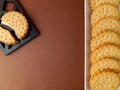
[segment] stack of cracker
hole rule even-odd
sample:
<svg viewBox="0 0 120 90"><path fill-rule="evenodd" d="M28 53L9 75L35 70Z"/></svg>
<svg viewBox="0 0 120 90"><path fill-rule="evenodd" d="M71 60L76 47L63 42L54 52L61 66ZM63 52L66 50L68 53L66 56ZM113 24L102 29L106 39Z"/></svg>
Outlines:
<svg viewBox="0 0 120 90"><path fill-rule="evenodd" d="M92 26L91 32L91 36L92 38L90 43L90 47L91 51L90 58L91 65L90 70L90 76L91 74L90 81L90 86L91 90L116 90L118 87L120 83L120 79L119 74L120 70L120 66L119 62L120 58L120 21L119 23L120 16L119 12L118 7L120 0L90 0L90 4L92 12L91 17L91 28Z"/></svg>

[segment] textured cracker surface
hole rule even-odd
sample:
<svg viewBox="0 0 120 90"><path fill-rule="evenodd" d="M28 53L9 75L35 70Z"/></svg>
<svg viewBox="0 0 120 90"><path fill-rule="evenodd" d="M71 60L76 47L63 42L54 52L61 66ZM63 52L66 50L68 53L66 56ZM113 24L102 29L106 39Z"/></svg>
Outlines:
<svg viewBox="0 0 120 90"><path fill-rule="evenodd" d="M114 45L107 44L109 45L104 45L100 47L95 50L93 50L95 51L91 53L90 57L90 61L92 64L97 60L107 57L116 58L114 59L120 60L120 48L118 46Z"/></svg>
<svg viewBox="0 0 120 90"><path fill-rule="evenodd" d="M102 19L98 22L94 28L92 28L91 33L92 37L96 36L98 34L102 31L110 30L115 32L119 34L120 34L120 24L119 20L118 20L114 18L106 18Z"/></svg>
<svg viewBox="0 0 120 90"><path fill-rule="evenodd" d="M107 44L107 43L114 44L120 46L120 38L119 34L116 33L112 31L107 30L109 31L106 30L106 31L101 32L93 38L92 39L90 45L91 51L95 51L94 50L102 45Z"/></svg>
<svg viewBox="0 0 120 90"><path fill-rule="evenodd" d="M94 76L97 72L107 70L113 71L118 73L119 71L120 73L120 63L116 60L112 58L104 58L102 59L97 61L91 66L90 71L91 76Z"/></svg>
<svg viewBox="0 0 120 90"><path fill-rule="evenodd" d="M115 74L117 73L106 71L108 72L104 71L106 72L102 72L98 74L91 78L90 79L90 84L91 90L117 90L115 89L119 86L120 82L120 76L119 78L118 74Z"/></svg>
<svg viewBox="0 0 120 90"><path fill-rule="evenodd" d="M117 7L118 7L120 0L90 0L90 5L92 10L93 10L99 6L103 4L111 4Z"/></svg>
<svg viewBox="0 0 120 90"><path fill-rule="evenodd" d="M25 17L25 16L18 12L14 11L10 11L6 13L2 16L1 21L1 23L10 27L15 31L16 36L20 39L24 38L26 35L28 31L28 23L26 18Z"/></svg>
<svg viewBox="0 0 120 90"><path fill-rule="evenodd" d="M17 42L8 30L4 29L1 27L0 28L0 42L10 45L16 44Z"/></svg>
<svg viewBox="0 0 120 90"><path fill-rule="evenodd" d="M97 22L101 19L109 17L113 18L120 19L120 17L119 13L118 8L113 6L114 5L106 4L105 5L101 5L92 12L91 17L91 24L93 28Z"/></svg>

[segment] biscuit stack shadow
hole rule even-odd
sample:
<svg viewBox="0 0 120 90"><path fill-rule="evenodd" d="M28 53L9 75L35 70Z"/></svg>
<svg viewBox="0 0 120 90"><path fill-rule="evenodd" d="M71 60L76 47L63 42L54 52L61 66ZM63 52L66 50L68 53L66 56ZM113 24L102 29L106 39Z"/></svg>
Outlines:
<svg viewBox="0 0 120 90"><path fill-rule="evenodd" d="M90 76L91 74L90 81L90 86L91 90L116 90L120 84L120 79L119 75L120 71L120 66L119 62L120 58L120 21L119 23L120 16L118 8L119 2L119 0L90 0L90 4L92 12L90 22L91 20L91 28L92 26L91 32L91 36L92 38L90 42L90 50L91 48L90 60L91 64L90 69Z"/></svg>

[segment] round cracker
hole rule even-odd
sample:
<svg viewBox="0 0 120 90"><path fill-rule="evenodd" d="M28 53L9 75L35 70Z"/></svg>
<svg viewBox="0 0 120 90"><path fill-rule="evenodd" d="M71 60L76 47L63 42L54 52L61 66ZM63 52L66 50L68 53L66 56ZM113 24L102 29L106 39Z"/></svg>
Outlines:
<svg viewBox="0 0 120 90"><path fill-rule="evenodd" d="M92 39L90 43L90 48L92 52L97 48L101 46L102 45L110 43L108 44L114 44L118 46L120 46L120 38L119 34L116 33L112 31L109 30L107 31L108 30L101 32L94 37Z"/></svg>
<svg viewBox="0 0 120 90"><path fill-rule="evenodd" d="M26 35L28 31L28 22L26 18L22 13L15 11L10 11L6 13L2 16L1 21L1 23L10 27L14 30L16 35L19 39L23 39Z"/></svg>
<svg viewBox="0 0 120 90"><path fill-rule="evenodd" d="M111 17L111 18L120 19L120 17L119 13L118 8L114 7L115 6L108 4L104 4L106 5L101 5L92 12L91 17L91 23L92 27L94 27L98 21L104 18Z"/></svg>
<svg viewBox="0 0 120 90"><path fill-rule="evenodd" d="M114 18L105 18L103 19L102 19L99 21L98 22L94 28L92 28L91 32L91 36L94 37L102 31L102 32L108 30L110 30L119 34L120 34L120 24L119 20L118 20Z"/></svg>
<svg viewBox="0 0 120 90"><path fill-rule="evenodd" d="M108 57L113 58L117 59L115 60L120 60L120 48L117 46L113 44L106 44L104 45L103 45L98 48L94 50L95 51L91 53L90 57L90 61L92 64L96 61L100 59Z"/></svg>
<svg viewBox="0 0 120 90"><path fill-rule="evenodd" d="M120 65L118 61L112 58L103 58L99 60L98 60L93 64L92 65L90 68L90 72L91 76L93 76L98 72L106 70L115 71L113 72L119 73L120 71Z"/></svg>
<svg viewBox="0 0 120 90"><path fill-rule="evenodd" d="M90 5L92 10L96 9L98 6L105 4L111 4L117 7L118 7L118 6L120 2L120 0L90 0Z"/></svg>
<svg viewBox="0 0 120 90"><path fill-rule="evenodd" d="M90 78L90 84L91 90L116 90L120 83L120 78L118 74L113 72L107 71L103 71L105 72L101 72L96 75L95 76Z"/></svg>

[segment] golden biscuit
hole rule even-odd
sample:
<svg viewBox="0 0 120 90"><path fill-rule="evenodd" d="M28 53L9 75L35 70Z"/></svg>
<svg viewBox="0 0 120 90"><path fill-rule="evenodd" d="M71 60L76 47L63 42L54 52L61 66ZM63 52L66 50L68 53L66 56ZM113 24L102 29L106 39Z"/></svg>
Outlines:
<svg viewBox="0 0 120 90"><path fill-rule="evenodd" d="M96 75L95 76L90 78L90 84L91 90L116 90L118 87L120 83L120 78L118 74L113 72L107 71L103 71L105 72L101 72Z"/></svg>
<svg viewBox="0 0 120 90"><path fill-rule="evenodd" d="M91 23L92 27L94 27L98 21L104 18L108 18L109 17L117 19L120 19L120 15L118 9L119 8L113 7L115 6L108 4L104 4L106 5L101 5L92 12L91 17Z"/></svg>
<svg viewBox="0 0 120 90"><path fill-rule="evenodd" d="M20 40L24 38L26 35L28 31L28 22L26 18L22 13L14 11L10 11L6 13L2 16L1 21L1 23L8 26L14 30L16 35Z"/></svg>
<svg viewBox="0 0 120 90"><path fill-rule="evenodd" d="M119 20L118 20L114 18L106 18L102 19L98 22L94 28L92 28L91 33L92 38L93 37L100 33L102 30L102 32L108 30L114 31L115 32L119 34L120 34L120 24Z"/></svg>
<svg viewBox="0 0 120 90"><path fill-rule="evenodd" d="M119 73L120 71L120 65L118 61L112 58L103 58L99 60L98 60L93 64L92 65L90 69L90 73L92 77L93 76L98 72L102 71L107 70L113 71Z"/></svg>
<svg viewBox="0 0 120 90"><path fill-rule="evenodd" d="M120 48L118 46L111 44L107 44L102 46L101 46L98 48L94 50L95 51L91 53L90 57L90 61L92 64L96 61L103 58L109 57L110 58L114 58L118 60L120 60Z"/></svg>
<svg viewBox="0 0 120 90"><path fill-rule="evenodd" d="M94 37L93 37L91 41L90 46L92 52L97 48L102 45L110 43L108 44L114 44L120 46L120 35L112 31L108 31L110 30L106 31L108 30L101 32Z"/></svg>
<svg viewBox="0 0 120 90"><path fill-rule="evenodd" d="M118 6L120 2L120 0L90 0L90 5L92 10L96 9L98 6L105 4L111 4L117 7L118 7Z"/></svg>
<svg viewBox="0 0 120 90"><path fill-rule="evenodd" d="M13 45L17 43L17 42L14 37L13 37L9 31L1 27L0 28L0 42L5 43L3 44Z"/></svg>

